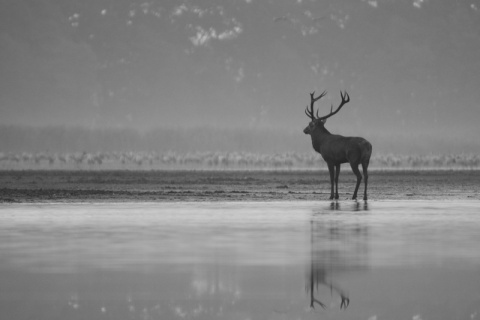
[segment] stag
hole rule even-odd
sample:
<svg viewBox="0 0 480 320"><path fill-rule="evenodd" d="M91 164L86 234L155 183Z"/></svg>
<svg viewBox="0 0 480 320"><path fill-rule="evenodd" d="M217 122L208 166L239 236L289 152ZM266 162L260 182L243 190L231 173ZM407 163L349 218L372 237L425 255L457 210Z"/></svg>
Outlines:
<svg viewBox="0 0 480 320"><path fill-rule="evenodd" d="M322 158L326 161L330 175L331 191L330 199L339 199L338 188L338 180L340 172L340 167L342 163L349 163L357 179L355 188L352 199L356 199L358 190L362 179L362 175L359 170L359 165L362 165L365 186L364 191L364 200L367 200L368 170L368 166L372 151L372 145L366 139L359 137L346 137L330 133L325 127L326 120L340 111L343 106L351 100L347 92L340 92L342 101L334 112L332 104L329 114L319 117L317 108L316 117L314 114L314 103L326 95L325 91L317 97L315 97L315 92L310 93L311 99L310 108L306 108L305 113L311 120L308 126L304 129L304 133L310 135L312 140L312 144L315 151L321 154ZM335 193L334 190L334 183L335 185Z"/></svg>

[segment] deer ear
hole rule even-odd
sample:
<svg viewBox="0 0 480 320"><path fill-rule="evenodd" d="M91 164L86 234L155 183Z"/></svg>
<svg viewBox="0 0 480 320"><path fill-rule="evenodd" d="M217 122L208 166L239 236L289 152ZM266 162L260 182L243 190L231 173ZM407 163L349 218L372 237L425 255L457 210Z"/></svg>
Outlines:
<svg viewBox="0 0 480 320"><path fill-rule="evenodd" d="M327 119L322 119L321 121L324 125L326 123Z"/></svg>

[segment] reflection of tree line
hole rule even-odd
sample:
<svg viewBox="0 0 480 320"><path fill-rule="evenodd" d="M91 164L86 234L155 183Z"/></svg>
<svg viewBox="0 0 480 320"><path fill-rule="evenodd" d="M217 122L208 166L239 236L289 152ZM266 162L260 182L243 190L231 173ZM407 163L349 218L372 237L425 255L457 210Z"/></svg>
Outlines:
<svg viewBox="0 0 480 320"><path fill-rule="evenodd" d="M366 268L367 263L366 259L368 254L368 230L366 226L357 224L350 225L343 222L343 219L337 220L332 220L318 219L322 215L331 212L322 212L314 213L310 225L311 245L310 267L307 273L307 283L306 287L310 297L310 307L315 309L315 303L325 309L326 305L314 295L319 293L319 287L323 286L330 289L330 295L337 294L341 297L340 305L340 309L345 309L349 306L350 300L348 292L330 278L335 274ZM354 211L368 211L368 203L355 202L351 209ZM341 210L339 202L332 202L329 207L329 211L337 211Z"/></svg>

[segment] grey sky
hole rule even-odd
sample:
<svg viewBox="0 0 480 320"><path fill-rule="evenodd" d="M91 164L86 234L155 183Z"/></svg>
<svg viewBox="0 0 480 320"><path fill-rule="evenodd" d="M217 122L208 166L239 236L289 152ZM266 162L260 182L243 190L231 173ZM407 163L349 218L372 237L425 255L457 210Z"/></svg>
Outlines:
<svg viewBox="0 0 480 320"><path fill-rule="evenodd" d="M327 125L331 130L347 134L371 135L396 134L433 134L472 137L480 132L477 128L480 117L480 1L422 0L207 0L203 1L65 0L1 0L0 5L0 124L85 126L90 127L129 127L142 130L162 126L178 127L212 125L221 127L282 128L301 131L308 121L303 111L309 100L309 92L327 90L328 94L318 105L324 113L340 101L339 90L347 90L352 100Z"/></svg>

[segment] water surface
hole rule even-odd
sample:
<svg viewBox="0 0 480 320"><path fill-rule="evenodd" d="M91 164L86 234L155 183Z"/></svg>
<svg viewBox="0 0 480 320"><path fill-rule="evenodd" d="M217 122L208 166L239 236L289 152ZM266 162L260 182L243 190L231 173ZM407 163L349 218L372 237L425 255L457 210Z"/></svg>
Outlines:
<svg viewBox="0 0 480 320"><path fill-rule="evenodd" d="M2 319L341 319L480 319L480 202L396 201L360 202L216 202L64 204L30 204L0 206L0 315Z"/></svg>

